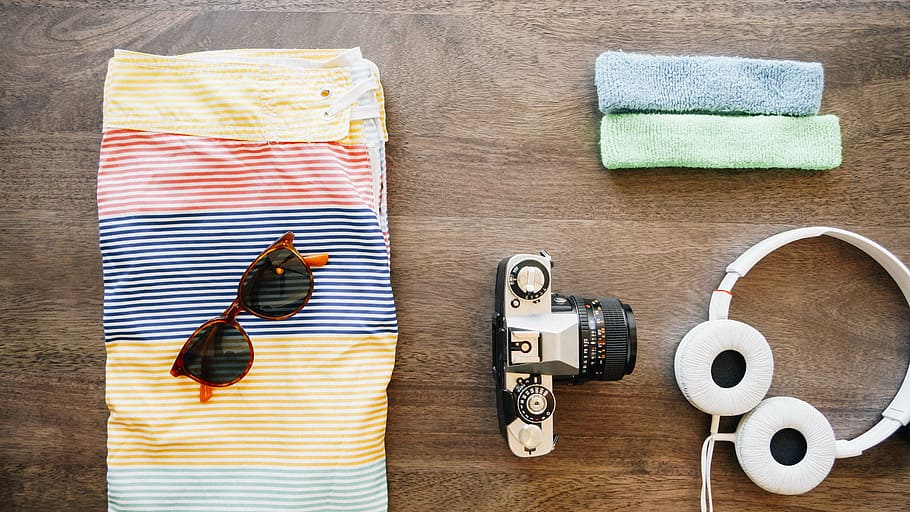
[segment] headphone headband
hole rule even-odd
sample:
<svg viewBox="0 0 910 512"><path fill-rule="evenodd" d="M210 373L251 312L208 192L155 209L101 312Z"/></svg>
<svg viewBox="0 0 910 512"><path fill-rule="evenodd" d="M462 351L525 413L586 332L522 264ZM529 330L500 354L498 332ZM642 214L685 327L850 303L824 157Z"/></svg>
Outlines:
<svg viewBox="0 0 910 512"><path fill-rule="evenodd" d="M858 248L870 256L884 268L896 283L910 306L910 270L893 254L875 242L852 232L841 229L828 227L808 227L786 231L770 237L749 248L726 268L726 274L719 286L712 294L709 307L709 320L727 319L734 286L738 279L746 275L755 264L774 251L794 241L826 235L842 240ZM837 440L837 458L855 456L883 441L903 425L910 423L910 368L901 385L892 401L882 413L883 419L866 432L852 440Z"/></svg>

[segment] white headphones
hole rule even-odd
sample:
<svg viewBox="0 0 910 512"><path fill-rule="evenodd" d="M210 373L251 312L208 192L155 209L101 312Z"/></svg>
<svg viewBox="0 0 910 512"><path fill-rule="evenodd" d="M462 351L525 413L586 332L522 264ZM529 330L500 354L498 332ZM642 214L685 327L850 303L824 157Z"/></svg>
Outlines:
<svg viewBox="0 0 910 512"><path fill-rule="evenodd" d="M678 346L675 359L675 373L679 388L693 406L712 416L711 431L702 448L702 511L711 503L710 466L715 441L733 441L740 466L753 482L769 492L788 495L805 493L820 484L830 471L835 459L856 456L882 442L902 426L910 423L910 372L905 376L902 384L878 423L866 432L852 440L836 440L832 427L822 413L804 401L790 397L764 398L770 386L773 372L773 359L770 347L762 334L751 326L728 318L733 285L760 260L778 248L797 240L825 235L845 241L865 252L886 269L910 304L910 270L891 253L873 241L846 230L826 227L808 227L779 233L750 248L726 268L726 274L717 290L712 293L709 309L709 320L698 325L686 334ZM719 417L745 414L734 433L718 433ZM725 375L718 369L732 364L738 371Z"/></svg>

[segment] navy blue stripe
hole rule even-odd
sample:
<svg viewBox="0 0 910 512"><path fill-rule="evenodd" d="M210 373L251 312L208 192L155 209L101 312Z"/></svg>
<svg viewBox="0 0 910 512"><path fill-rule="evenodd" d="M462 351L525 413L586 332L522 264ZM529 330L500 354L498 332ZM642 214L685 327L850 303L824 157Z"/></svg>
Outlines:
<svg viewBox="0 0 910 512"><path fill-rule="evenodd" d="M303 253L327 252L330 256L327 266L314 269L314 294L308 306L292 319L281 321L262 320L250 315L240 315L239 320L250 335L339 334L358 334L397 333L397 323L388 267L388 251L376 216L370 209L348 209L320 208L259 212L233 212L142 215L101 220L100 235L105 286L104 321L107 341L186 338L199 324L221 313L235 297L240 277L255 257L286 231L295 232L295 246Z"/></svg>

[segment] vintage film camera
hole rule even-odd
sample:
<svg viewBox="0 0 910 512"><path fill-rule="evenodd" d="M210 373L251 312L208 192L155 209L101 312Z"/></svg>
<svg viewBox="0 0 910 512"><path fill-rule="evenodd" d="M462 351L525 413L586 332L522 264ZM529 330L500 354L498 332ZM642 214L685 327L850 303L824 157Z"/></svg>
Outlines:
<svg viewBox="0 0 910 512"><path fill-rule="evenodd" d="M496 382L497 410L500 429L513 453L520 457L541 456L553 450L557 437L553 432L553 415L556 405L553 390L553 380L579 384L591 380L619 380L634 370L637 350L637 331L632 309L615 298L590 299L573 295L563 296L551 292L551 256L542 250L540 255L520 254L502 260L498 266L495 293L495 312L493 318L493 377Z"/></svg>

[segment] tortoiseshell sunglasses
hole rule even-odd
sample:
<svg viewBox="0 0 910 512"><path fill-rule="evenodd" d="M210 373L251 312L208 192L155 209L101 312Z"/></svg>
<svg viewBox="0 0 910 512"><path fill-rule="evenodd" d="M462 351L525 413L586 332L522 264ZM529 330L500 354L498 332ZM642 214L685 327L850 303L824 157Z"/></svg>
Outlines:
<svg viewBox="0 0 910 512"><path fill-rule="evenodd" d="M294 233L288 232L259 255L246 270L240 280L237 296L228 308L219 316L206 322L192 333L181 349L170 371L174 377L187 376L200 383L200 402L207 402L212 397L212 388L230 386L241 380L250 370L253 360L253 347L248 335L236 320L236 316L242 311L247 311L260 318L272 320L288 319L300 311L312 296L314 282L311 268L326 265L329 254L301 255L293 245Z"/></svg>

